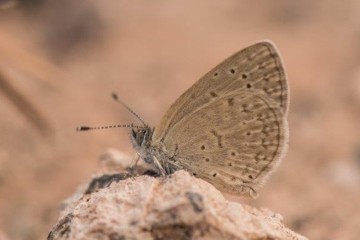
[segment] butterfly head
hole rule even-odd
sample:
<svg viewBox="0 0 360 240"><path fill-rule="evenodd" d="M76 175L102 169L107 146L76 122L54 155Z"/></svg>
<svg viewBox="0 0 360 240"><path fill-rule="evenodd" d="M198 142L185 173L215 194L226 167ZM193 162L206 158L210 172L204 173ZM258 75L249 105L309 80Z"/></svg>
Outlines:
<svg viewBox="0 0 360 240"><path fill-rule="evenodd" d="M151 147L150 149L152 136L154 129L150 128L149 126L145 125L146 126L138 127L132 127L131 130L131 135L130 135L132 143L135 149L139 155L145 162L150 163L152 162Z"/></svg>
<svg viewBox="0 0 360 240"><path fill-rule="evenodd" d="M150 127L146 125L147 126L137 127L132 127L131 130L131 138L134 145L141 147L146 145L150 142L153 132L153 131Z"/></svg>

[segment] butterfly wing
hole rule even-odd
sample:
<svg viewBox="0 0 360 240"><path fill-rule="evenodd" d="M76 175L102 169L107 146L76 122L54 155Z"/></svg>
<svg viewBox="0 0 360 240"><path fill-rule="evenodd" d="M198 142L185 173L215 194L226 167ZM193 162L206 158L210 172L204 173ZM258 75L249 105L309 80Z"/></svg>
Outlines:
<svg viewBox="0 0 360 240"><path fill-rule="evenodd" d="M222 96L233 91L241 91L245 92L252 91L256 91L264 94L275 102L282 111L284 116L287 116L289 102L288 97L288 87L285 73L281 59L275 45L268 41L263 41L246 48L236 53L221 63L204 76L191 87L175 101L162 118L153 135L153 140L160 139L165 139L169 131L182 119L186 116L205 106L218 96Z"/></svg>
<svg viewBox="0 0 360 240"><path fill-rule="evenodd" d="M264 94L256 92L244 92L239 89L221 97L216 98L208 105L197 110L184 118L169 131L163 143L167 149L175 154L175 164L195 175L206 180L222 191L240 195L253 195L257 186L262 184L279 163L287 148L288 134L287 121L278 103Z"/></svg>

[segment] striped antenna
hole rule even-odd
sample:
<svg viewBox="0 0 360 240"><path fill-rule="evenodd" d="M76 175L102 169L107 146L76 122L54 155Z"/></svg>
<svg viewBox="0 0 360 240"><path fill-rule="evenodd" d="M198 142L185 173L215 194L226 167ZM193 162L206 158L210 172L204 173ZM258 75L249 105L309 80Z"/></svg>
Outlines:
<svg viewBox="0 0 360 240"><path fill-rule="evenodd" d="M136 128L140 128L142 127L131 125L133 124L128 124L126 125L116 125L100 126L93 127L89 126L81 126L76 128L76 131L85 131L96 130L100 130L114 128L128 128L132 127Z"/></svg>
<svg viewBox="0 0 360 240"><path fill-rule="evenodd" d="M140 118L138 114L134 112L131 108L118 98L117 94L116 93L112 93L112 98L116 101L122 105L131 113L142 122L143 125L146 126L146 123Z"/></svg>

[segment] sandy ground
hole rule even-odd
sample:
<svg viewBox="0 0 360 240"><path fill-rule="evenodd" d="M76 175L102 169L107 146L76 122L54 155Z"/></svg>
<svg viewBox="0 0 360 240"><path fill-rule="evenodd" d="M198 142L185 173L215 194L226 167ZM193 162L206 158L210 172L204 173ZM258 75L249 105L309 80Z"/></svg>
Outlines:
<svg viewBox="0 0 360 240"><path fill-rule="evenodd" d="M269 39L276 43L282 54L290 81L291 99L289 119L290 129L289 151L278 170L260 192L258 200L235 199L259 207L265 207L284 216L286 226L312 239L357 239L360 234L360 66L360 2L355 0L341 1L244 1L187 0L183 1L81 1L19 1L1 0L0 5L0 75L29 103L36 115L26 112L23 102L15 102L2 87L0 94L0 233L11 239L44 239L57 218L61 201L69 195L97 169L99 156L107 149L113 147L132 154L127 128L80 133L74 130L80 124L100 125L138 122L129 113L111 99L110 93L115 92L150 124L155 125L173 101L207 71L234 52L262 39Z"/></svg>

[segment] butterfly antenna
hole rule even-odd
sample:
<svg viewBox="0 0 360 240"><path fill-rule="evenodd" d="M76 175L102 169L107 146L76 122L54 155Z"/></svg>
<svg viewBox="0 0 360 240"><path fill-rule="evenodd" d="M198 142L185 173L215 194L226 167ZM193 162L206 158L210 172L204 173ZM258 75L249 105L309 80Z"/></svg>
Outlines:
<svg viewBox="0 0 360 240"><path fill-rule="evenodd" d="M122 105L131 113L142 122L143 125L146 126L146 124L137 113L134 112L131 108L118 98L117 94L116 93L112 93L112 98L116 101Z"/></svg>
<svg viewBox="0 0 360 240"><path fill-rule="evenodd" d="M100 126L93 127L89 126L81 126L76 128L76 131L84 131L95 130L99 130L115 128L128 128L132 127L136 128L140 128L139 126L135 126L131 124L125 124L123 125L116 125Z"/></svg>

